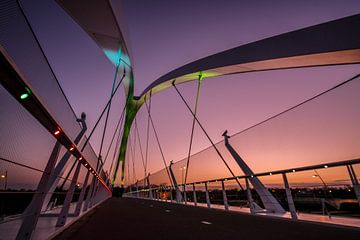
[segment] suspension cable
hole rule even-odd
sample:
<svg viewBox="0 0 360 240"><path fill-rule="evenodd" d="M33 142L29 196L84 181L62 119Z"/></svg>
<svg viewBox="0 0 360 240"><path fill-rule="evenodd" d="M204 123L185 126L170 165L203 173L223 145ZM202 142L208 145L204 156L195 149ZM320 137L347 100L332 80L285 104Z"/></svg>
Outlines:
<svg viewBox="0 0 360 240"><path fill-rule="evenodd" d="M202 75L199 75L196 98L194 112L194 117L192 122L192 126L190 140L188 153L186 167L185 172L185 176L183 184L185 184L186 185L188 173L189 165L191 154L192 145L193 141L193 138L195 126L195 117L197 113L198 109L198 101L200 92L201 80Z"/></svg>
<svg viewBox="0 0 360 240"><path fill-rule="evenodd" d="M132 135L134 139L133 140L132 158L135 163L136 157L136 141L137 143L136 138L137 138L136 134L136 130L133 126L132 133ZM135 171L135 166L134 164L134 170L132 171Z"/></svg>
<svg viewBox="0 0 360 240"><path fill-rule="evenodd" d="M99 150L99 156L97 164L97 170L101 156L102 150L105 138L106 131L108 123L108 119L110 114L111 105L112 101L110 101L110 103L107 109L107 111L105 119L105 123L103 129L102 135L101 142ZM121 52L119 47L118 52L118 61L117 61L114 75L113 80L111 92L110 96L113 94L117 77L119 69L120 64ZM104 165L106 163L103 163L103 167ZM125 69L125 66L124 67Z"/></svg>
<svg viewBox="0 0 360 240"><path fill-rule="evenodd" d="M131 158L132 160L132 165L133 177L133 181L134 183L136 178L135 165L135 159L132 157L133 153L130 138L129 140L130 154L128 155L130 160Z"/></svg>
<svg viewBox="0 0 360 240"><path fill-rule="evenodd" d="M175 84L175 81L173 81L172 84L182 100L188 109L191 113L198 124L206 136L217 153L227 168L238 184L243 191L244 189L237 178L236 177L236 176L231 169L218 149L210 137L207 132L194 113L191 109L189 105L184 98L178 89Z"/></svg>
<svg viewBox="0 0 360 240"><path fill-rule="evenodd" d="M245 132L260 125L269 121L292 110L305 104L315 99L344 85L360 77L360 74L358 74L354 76L322 92L296 105L285 110L266 119L238 132L232 135L232 137Z"/></svg>
<svg viewBox="0 0 360 240"><path fill-rule="evenodd" d="M97 120L93 128L84 145L81 150L82 151L83 151L86 145L89 141L93 134L95 130L103 116L105 112L111 103L112 100L114 95L115 95L121 84L126 74L126 70L124 67L124 71L122 77L116 87L113 93L107 103Z"/></svg>
<svg viewBox="0 0 360 240"><path fill-rule="evenodd" d="M141 141L138 128L137 122L137 118L135 118L135 128L137 136L137 137L139 144L140 152L143 165L145 174L145 178L146 176L146 167L144 158L143 153Z"/></svg>
<svg viewBox="0 0 360 240"><path fill-rule="evenodd" d="M111 176L111 173L115 159L117 151L118 151L118 148L115 147L114 153L113 154L112 161L109 172L109 176ZM121 128L120 128L117 138L116 144L115 146L118 146L120 142L121 132L122 134ZM122 117L122 121L120 125L123 126L124 116L124 112L123 110Z"/></svg>
<svg viewBox="0 0 360 240"><path fill-rule="evenodd" d="M150 121L151 105L152 95L152 91L150 91L149 102L148 118L147 121L147 127L146 144L145 161L145 175L144 180L147 176L146 175L147 164L148 160L148 153L149 143ZM145 101L146 103L146 98Z"/></svg>
<svg viewBox="0 0 360 240"><path fill-rule="evenodd" d="M105 165L108 155L113 144L113 142L115 138L116 134L119 131L117 130L122 131L119 128L122 124L123 119L125 110L125 108L126 110L125 105L120 116L119 120L117 124L113 135L109 146L105 156L104 162L104 166Z"/></svg>
<svg viewBox="0 0 360 240"><path fill-rule="evenodd" d="M22 167L32 170L43 173L46 171L36 168L23 164L7 159L0 157L0 160L6 162ZM57 175L56 177L62 179L66 179L60 175ZM72 181L72 179L68 179L68 181ZM54 175L52 174L52 176L56 176Z"/></svg>
<svg viewBox="0 0 360 240"><path fill-rule="evenodd" d="M171 187L173 186L173 183L171 178L170 175L166 162L162 148L160 143L156 129L151 115L148 107L147 102L145 102L146 108L149 114L150 122L152 126L155 136L157 142L162 158L167 174L169 178Z"/></svg>
<svg viewBox="0 0 360 240"><path fill-rule="evenodd" d="M128 172L127 176L129 184L129 186L131 182L130 167L130 163L129 165L130 161L128 161L126 162L127 166L127 174Z"/></svg>
<svg viewBox="0 0 360 240"><path fill-rule="evenodd" d="M113 98L120 86L126 74L126 70L124 67L124 71L122 77L116 87L113 93L107 103L102 112L98 118L90 134L86 140L80 151L81 152L84 150L93 134L95 130L98 125L104 114L111 102ZM69 179L68 178L75 166L77 162L75 161L74 161L72 166L66 176L65 179ZM65 180L61 186L62 189L64 185L66 181Z"/></svg>

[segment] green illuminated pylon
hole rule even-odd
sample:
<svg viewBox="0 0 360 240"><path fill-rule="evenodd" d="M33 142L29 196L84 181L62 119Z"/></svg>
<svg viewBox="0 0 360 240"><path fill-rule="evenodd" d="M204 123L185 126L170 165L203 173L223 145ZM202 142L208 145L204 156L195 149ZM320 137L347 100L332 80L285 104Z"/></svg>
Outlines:
<svg viewBox="0 0 360 240"><path fill-rule="evenodd" d="M123 133L120 146L119 149L118 159L115 166L114 175L112 181L112 185L114 185L117 175L118 170L121 162L121 186L125 185L124 184L125 176L125 160L128 140L131 127L134 120L138 111L144 102L145 101L139 100L134 98L134 83L133 74L131 71L130 79L128 87L128 93L126 102L125 123L124 121Z"/></svg>
<svg viewBox="0 0 360 240"><path fill-rule="evenodd" d="M125 115L125 120L123 128L123 133L120 146L119 147L118 159L117 159L115 167L112 182L113 187L118 174L119 167L121 162L121 186L123 187L125 179L125 160L127 148L128 140L131 128L137 113L146 100L146 97L138 98L134 97L134 82L133 73L131 72L130 76L129 81L125 84L127 89L126 110ZM206 72L201 71L196 74L200 84L201 80L208 76Z"/></svg>

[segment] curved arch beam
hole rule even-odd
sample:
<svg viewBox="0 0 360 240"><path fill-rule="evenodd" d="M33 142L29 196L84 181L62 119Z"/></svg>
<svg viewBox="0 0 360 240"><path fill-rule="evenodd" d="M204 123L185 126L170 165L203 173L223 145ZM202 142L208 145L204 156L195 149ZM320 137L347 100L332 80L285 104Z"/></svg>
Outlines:
<svg viewBox="0 0 360 240"><path fill-rule="evenodd" d="M173 81L178 84L198 79L200 74L203 77L213 77L231 74L279 69L334 65L360 63L360 14L355 15L320 24L275 36L230 49L195 61L178 68L164 75L156 80L145 89L140 96L141 100L149 99L150 92L154 94L171 86Z"/></svg>
<svg viewBox="0 0 360 240"><path fill-rule="evenodd" d="M126 117L121 144L112 182L114 184L120 164L122 172L121 179L121 186L124 186L124 172L126 151L128 136L133 120L143 103L154 94L170 87L174 81L178 84L197 79L207 77L213 77L231 74L278 69L347 64L360 63L360 14L347 17L275 36L247 44L212 55L187 64L164 75L148 86L139 97L134 97L134 83L132 72L129 80L124 82L125 90L127 96L126 107ZM127 56L128 52L116 18L111 5L111 0L93 0L90 4L84 0L75 1L67 0L57 0L67 11L97 43L104 51L111 61L111 55L120 49Z"/></svg>

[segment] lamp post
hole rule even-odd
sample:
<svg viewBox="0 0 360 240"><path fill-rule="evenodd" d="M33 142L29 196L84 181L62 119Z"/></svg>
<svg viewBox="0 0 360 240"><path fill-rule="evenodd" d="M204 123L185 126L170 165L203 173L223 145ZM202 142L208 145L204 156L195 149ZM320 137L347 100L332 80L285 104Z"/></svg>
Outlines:
<svg viewBox="0 0 360 240"><path fill-rule="evenodd" d="M311 177L315 178L318 177L321 181L323 183L325 191L327 188L327 186L325 182L318 172L315 170L314 170L316 174Z"/></svg>
<svg viewBox="0 0 360 240"><path fill-rule="evenodd" d="M326 207L325 197L326 199L327 193L327 186L325 182L318 172L315 170L314 170L316 174L311 177L315 178L318 177L320 179L324 186L324 194L325 194L324 196L325 198L321 198L322 212L323 215L326 215L327 212L327 216L328 215L330 219L331 217L330 213ZM328 191L331 192L331 190Z"/></svg>
<svg viewBox="0 0 360 240"><path fill-rule="evenodd" d="M7 188L7 184L8 172L6 169L5 174L2 174L1 177L0 175L1 179L4 179L4 190L8 189Z"/></svg>

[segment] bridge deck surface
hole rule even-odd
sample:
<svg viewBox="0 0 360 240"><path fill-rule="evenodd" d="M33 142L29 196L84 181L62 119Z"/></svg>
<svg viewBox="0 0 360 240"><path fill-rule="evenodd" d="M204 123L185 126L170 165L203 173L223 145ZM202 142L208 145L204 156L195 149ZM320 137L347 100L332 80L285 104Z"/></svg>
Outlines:
<svg viewBox="0 0 360 240"><path fill-rule="evenodd" d="M330 240L335 239L337 240L342 239L351 240L360 239L360 230L354 228L340 227L335 225L315 223L300 221L293 221L286 219L271 217L259 216L255 216L247 214L210 209L141 199L117 198L111 198L95 209L62 233L55 239L179 239L183 240L188 239L242 239L263 240L267 239L286 240L290 239L295 240L299 239L303 240L322 239Z"/></svg>

